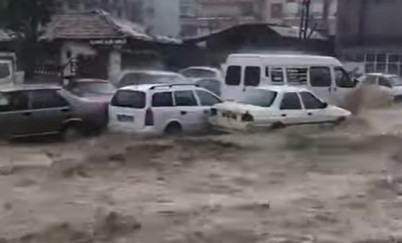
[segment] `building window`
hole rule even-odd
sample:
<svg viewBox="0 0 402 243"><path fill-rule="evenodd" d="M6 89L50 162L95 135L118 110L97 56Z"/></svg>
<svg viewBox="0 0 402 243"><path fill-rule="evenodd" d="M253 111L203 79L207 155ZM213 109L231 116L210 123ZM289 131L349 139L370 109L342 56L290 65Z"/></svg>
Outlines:
<svg viewBox="0 0 402 243"><path fill-rule="evenodd" d="M271 4L271 18L275 18L279 19L283 17L283 4L279 3L275 3Z"/></svg>
<svg viewBox="0 0 402 243"><path fill-rule="evenodd" d="M394 52L396 53L390 52L373 52L373 51L365 54L364 63L365 61L365 72L368 73L378 72L383 73L393 74L397 74L402 76L402 53Z"/></svg>

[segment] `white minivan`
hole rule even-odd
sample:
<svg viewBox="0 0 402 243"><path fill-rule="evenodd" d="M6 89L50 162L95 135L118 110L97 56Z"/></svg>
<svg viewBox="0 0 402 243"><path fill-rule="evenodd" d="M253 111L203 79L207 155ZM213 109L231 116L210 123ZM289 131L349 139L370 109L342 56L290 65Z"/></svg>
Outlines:
<svg viewBox="0 0 402 243"><path fill-rule="evenodd" d="M356 81L352 80L341 64L336 58L323 56L303 55L253 54L233 54L229 56L225 65L226 72L225 77L225 81L222 87L222 98L226 100L232 100L236 101L241 98L247 87L255 87L271 85L298 85L307 88L311 90L322 99L332 104L341 105L346 95L352 91L356 85Z"/></svg>
<svg viewBox="0 0 402 243"><path fill-rule="evenodd" d="M115 94L109 106L109 128L111 131L154 135L167 134L173 134L183 132L189 132L200 131L207 128L211 107L216 104L221 102L219 97L205 89L192 84L144 84L120 88Z"/></svg>

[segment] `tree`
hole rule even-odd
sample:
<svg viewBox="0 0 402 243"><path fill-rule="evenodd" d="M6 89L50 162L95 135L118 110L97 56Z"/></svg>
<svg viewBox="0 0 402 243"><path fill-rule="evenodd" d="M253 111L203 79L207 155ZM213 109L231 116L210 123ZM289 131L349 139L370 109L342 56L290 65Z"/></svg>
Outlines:
<svg viewBox="0 0 402 243"><path fill-rule="evenodd" d="M28 77L33 74L35 63L35 59L38 48L38 38L43 27L50 19L55 7L55 0L0 0L0 28L11 30L17 34L19 42L19 57L21 60Z"/></svg>

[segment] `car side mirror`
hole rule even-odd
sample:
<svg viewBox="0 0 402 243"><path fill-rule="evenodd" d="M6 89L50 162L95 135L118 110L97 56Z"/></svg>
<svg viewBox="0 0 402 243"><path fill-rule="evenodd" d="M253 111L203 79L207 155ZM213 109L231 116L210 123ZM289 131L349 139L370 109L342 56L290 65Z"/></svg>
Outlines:
<svg viewBox="0 0 402 243"><path fill-rule="evenodd" d="M322 109L328 108L328 103L324 102L322 107L324 108Z"/></svg>

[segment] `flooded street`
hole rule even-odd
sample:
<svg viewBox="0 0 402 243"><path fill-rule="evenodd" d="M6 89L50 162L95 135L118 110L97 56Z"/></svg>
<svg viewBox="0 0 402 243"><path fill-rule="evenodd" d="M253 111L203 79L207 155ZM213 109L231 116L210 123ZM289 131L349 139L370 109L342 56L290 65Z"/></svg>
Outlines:
<svg viewBox="0 0 402 243"><path fill-rule="evenodd" d="M2 162L0 181L0 234L1 242L65 242L226 242L230 243L259 242L390 242L401 233L402 196L402 136L398 135L402 122L402 109L397 107L393 109L370 111L370 118L356 118L338 127L327 126L317 127L292 127L271 133L247 135L243 134L146 140L108 135L91 140L68 144L50 143L46 145L41 144L19 143L1 146Z"/></svg>

